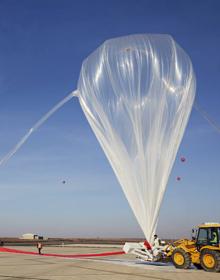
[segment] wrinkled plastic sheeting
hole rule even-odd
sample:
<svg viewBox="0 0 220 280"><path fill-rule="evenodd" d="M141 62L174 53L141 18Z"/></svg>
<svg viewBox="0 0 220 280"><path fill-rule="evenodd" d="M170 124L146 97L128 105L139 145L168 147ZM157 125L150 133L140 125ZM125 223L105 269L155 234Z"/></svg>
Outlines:
<svg viewBox="0 0 220 280"><path fill-rule="evenodd" d="M116 175L119 182L143 232L148 240L152 240L157 224L159 211L171 170L190 115L195 95L196 82L192 65L189 57L179 45L168 35L149 35L134 35L108 40L89 56L83 63L78 84L78 97L83 110Z"/></svg>

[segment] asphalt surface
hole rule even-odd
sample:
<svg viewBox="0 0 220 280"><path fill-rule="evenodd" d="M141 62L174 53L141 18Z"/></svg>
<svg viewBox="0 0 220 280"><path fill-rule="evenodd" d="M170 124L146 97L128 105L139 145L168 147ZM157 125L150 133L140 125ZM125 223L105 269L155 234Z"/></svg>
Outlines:
<svg viewBox="0 0 220 280"><path fill-rule="evenodd" d="M131 255L126 255L106 257L73 259L67 258L52 257L7 253L0 253L0 280L17 280L21 279L40 280L62 280L66 279L99 280L119 280L117 279L126 280L146 279L159 280L195 280L220 279L220 273L209 273L192 268L188 270L178 270L173 267L172 264L148 264L140 261ZM118 251L120 248L112 248L106 247L96 248L91 246L89 247L43 247L43 253L73 254L78 253L82 254L87 253L95 253L111 251ZM29 251L36 251L36 248L30 247L18 247L13 248Z"/></svg>

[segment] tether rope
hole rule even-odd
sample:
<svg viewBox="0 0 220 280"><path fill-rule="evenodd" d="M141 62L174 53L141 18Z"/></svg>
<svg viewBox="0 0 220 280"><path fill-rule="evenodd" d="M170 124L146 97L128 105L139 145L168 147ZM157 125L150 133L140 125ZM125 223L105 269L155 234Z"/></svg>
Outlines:
<svg viewBox="0 0 220 280"><path fill-rule="evenodd" d="M104 257L106 256L121 255L126 253L123 251L109 252L97 253L79 254L43 254L39 254L36 252L25 251L21 250L6 248L7 247L2 247L1 249L0 247L0 252L12 253L19 254L37 255L39 256L56 257L70 258L74 258L99 257Z"/></svg>

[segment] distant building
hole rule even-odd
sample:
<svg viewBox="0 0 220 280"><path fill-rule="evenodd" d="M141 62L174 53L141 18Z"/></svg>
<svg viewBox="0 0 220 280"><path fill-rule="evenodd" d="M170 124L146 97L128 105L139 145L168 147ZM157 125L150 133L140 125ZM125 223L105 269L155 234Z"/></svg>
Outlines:
<svg viewBox="0 0 220 280"><path fill-rule="evenodd" d="M26 233L22 235L21 238L21 239L30 240L42 240L47 239L42 236L37 235L37 234L30 233Z"/></svg>

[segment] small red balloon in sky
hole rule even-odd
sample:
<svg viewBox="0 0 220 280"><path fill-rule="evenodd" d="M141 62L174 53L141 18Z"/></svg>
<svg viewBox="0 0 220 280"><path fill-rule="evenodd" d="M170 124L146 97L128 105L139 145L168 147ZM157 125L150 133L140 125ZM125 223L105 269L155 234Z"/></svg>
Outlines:
<svg viewBox="0 0 220 280"><path fill-rule="evenodd" d="M180 181L181 179L182 178L178 176L176 179L178 180L176 181Z"/></svg>
<svg viewBox="0 0 220 280"><path fill-rule="evenodd" d="M180 158L181 162L185 162L186 160L186 158L184 157L182 157Z"/></svg>

